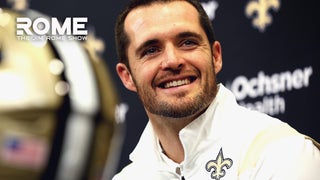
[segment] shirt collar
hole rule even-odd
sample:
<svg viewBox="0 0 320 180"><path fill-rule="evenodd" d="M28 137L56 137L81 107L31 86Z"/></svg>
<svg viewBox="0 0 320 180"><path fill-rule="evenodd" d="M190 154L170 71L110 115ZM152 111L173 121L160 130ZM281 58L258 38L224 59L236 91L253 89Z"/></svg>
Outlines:
<svg viewBox="0 0 320 180"><path fill-rule="evenodd" d="M184 162L188 162L188 158L193 157L194 153L196 153L195 148L198 148L199 143L203 142L204 138L212 138L212 140L219 138L219 124L223 123L223 110L219 110L226 106L226 103L235 103L236 101L234 97L230 91L225 88L222 84L218 84L218 92L215 98L206 111L196 119L180 131L179 135L181 140L184 147L185 154L185 158ZM141 160L145 162L156 164L159 162L164 162L164 160L161 156L163 155L162 150L159 144L159 141L157 137L154 133L152 126L150 122L148 122L135 149L130 155L130 160L135 161ZM194 139L191 142L190 139Z"/></svg>

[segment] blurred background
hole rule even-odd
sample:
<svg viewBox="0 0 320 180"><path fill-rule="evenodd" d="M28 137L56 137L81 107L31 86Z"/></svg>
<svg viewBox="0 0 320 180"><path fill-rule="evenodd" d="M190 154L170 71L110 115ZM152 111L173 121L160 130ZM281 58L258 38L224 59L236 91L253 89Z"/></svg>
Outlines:
<svg viewBox="0 0 320 180"><path fill-rule="evenodd" d="M112 175L129 163L128 156L135 146L148 120L137 95L125 89L116 74L115 67L117 60L114 42L114 25L117 15L128 1L124 0L112 1L57 0L53 1L45 0L0 0L0 155L0 179L20 179L25 176L34 179L110 179ZM319 116L317 103L320 99L320 67L319 24L315 1L247 0L232 1L228 0L203 0L201 1L213 23L216 37L222 44L223 68L217 79L235 93L238 101L241 105L267 113L288 123L299 131L320 141ZM63 41L55 40L38 43L16 39L16 17L56 17L62 22L68 17L88 17L87 27L89 34L86 40Z"/></svg>

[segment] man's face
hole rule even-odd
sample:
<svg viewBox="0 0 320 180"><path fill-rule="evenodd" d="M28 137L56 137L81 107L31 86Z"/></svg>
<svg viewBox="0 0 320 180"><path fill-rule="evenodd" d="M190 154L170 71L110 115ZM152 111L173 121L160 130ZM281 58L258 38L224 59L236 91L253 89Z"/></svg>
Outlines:
<svg viewBox="0 0 320 180"><path fill-rule="evenodd" d="M167 3L157 3L150 6L140 7L130 12L125 21L125 30L128 35L130 42L127 52L131 71L122 64L117 66L117 71L125 86L130 90L137 92L145 107L148 113L168 117L179 118L193 116L198 114L208 107L215 96L217 89L215 75L221 68L221 54L220 45L217 41L212 45L209 44L207 37L199 22L198 12L192 5L184 1L175 1Z"/></svg>

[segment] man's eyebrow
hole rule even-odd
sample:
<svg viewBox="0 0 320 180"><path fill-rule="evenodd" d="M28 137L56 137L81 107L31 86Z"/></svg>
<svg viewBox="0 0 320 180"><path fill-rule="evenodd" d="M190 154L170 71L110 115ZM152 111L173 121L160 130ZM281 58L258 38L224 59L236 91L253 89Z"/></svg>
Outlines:
<svg viewBox="0 0 320 180"><path fill-rule="evenodd" d="M203 37L199 34L194 32L188 31L180 33L176 36L179 38L196 37L194 38L196 38L200 40L203 40Z"/></svg>
<svg viewBox="0 0 320 180"><path fill-rule="evenodd" d="M159 43L159 40L157 39L151 39L149 40L148 40L143 43L139 46L138 47L135 52L135 54L140 54L141 51L143 51L143 49L149 46Z"/></svg>
<svg viewBox="0 0 320 180"><path fill-rule="evenodd" d="M159 43L161 41L158 39L151 39L149 40L148 40L144 42L140 45L138 47L135 51L135 54L139 55L144 49L145 48L149 46L151 46ZM186 32L182 32L178 34L177 34L176 38L180 39L185 38L192 37L196 38L200 40L203 40L203 37L199 34L194 32L188 31L184 31Z"/></svg>

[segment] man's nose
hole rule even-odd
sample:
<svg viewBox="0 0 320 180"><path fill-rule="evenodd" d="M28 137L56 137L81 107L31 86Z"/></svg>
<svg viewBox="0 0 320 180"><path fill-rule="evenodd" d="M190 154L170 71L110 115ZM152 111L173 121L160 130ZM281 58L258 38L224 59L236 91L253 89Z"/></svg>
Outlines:
<svg viewBox="0 0 320 180"><path fill-rule="evenodd" d="M182 68L184 61L178 49L177 49L172 45L168 45L165 49L164 57L161 63L161 65L162 69L166 70L170 69L173 70L177 70Z"/></svg>

